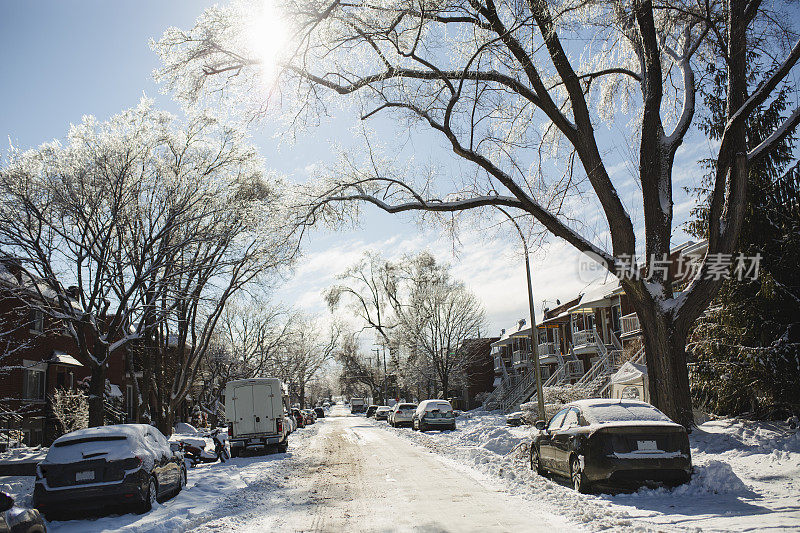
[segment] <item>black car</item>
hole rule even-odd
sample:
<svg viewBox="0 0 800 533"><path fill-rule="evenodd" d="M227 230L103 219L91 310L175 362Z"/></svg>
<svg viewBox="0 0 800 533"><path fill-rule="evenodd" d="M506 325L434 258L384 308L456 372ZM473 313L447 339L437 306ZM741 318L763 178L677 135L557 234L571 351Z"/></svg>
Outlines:
<svg viewBox="0 0 800 533"><path fill-rule="evenodd" d="M325 412L323 408L321 407L317 407L313 409L318 419L319 418L325 418Z"/></svg>
<svg viewBox="0 0 800 533"><path fill-rule="evenodd" d="M4 492L0 492L0 533L46 533L46 526L38 510L34 509L25 509L15 506L13 497Z"/></svg>
<svg viewBox="0 0 800 533"><path fill-rule="evenodd" d="M379 406L377 405L370 405L367 409L365 413L366 418L367 417L373 417L375 414Z"/></svg>
<svg viewBox="0 0 800 533"><path fill-rule="evenodd" d="M162 501L178 493L186 485L187 475L182 452L171 450L168 440L154 427L142 424L120 424L75 431L58 438L50 448L45 459L37 467L33 498L34 504L48 519L80 513L96 514L119 510L147 512L156 501Z"/></svg>
<svg viewBox="0 0 800 533"><path fill-rule="evenodd" d="M635 400L592 399L577 401L566 405L546 423L538 420L536 427L539 431L532 441L530 458L531 468L541 474L548 472L569 477L578 492L588 492L594 485L615 486L638 486L647 482L660 482L672 485L684 483L690 479L692 468L688 435L684 427L675 423L652 405Z"/></svg>

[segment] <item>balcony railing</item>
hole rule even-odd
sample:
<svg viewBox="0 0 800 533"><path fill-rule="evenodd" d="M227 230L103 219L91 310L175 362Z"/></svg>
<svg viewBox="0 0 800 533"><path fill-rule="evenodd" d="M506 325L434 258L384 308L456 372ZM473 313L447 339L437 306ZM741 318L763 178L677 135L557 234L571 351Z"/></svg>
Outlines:
<svg viewBox="0 0 800 533"><path fill-rule="evenodd" d="M584 330L582 331L574 331L572 335L573 339L573 345L577 347L578 346L583 346L595 343L594 334L592 330Z"/></svg>
<svg viewBox="0 0 800 533"><path fill-rule="evenodd" d="M543 357L551 355L555 355L557 354L554 342L546 342L538 345L538 352L540 357Z"/></svg>
<svg viewBox="0 0 800 533"><path fill-rule="evenodd" d="M632 313L622 317L622 335L625 336L640 332L641 328L639 318L636 313Z"/></svg>

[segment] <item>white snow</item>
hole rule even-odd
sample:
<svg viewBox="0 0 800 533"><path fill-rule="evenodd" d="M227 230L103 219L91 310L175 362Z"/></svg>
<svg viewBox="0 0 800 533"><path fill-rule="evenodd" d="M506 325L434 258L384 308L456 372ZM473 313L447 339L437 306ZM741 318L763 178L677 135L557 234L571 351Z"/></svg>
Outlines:
<svg viewBox="0 0 800 533"><path fill-rule="evenodd" d="M457 431L419 433L406 429L385 428L469 469L503 480L509 490L538 504L545 503L554 510L592 530L727 531L763 530L800 530L800 433L788 430L785 424L728 420L706 422L689 435L695 472L690 483L676 488L644 488L634 493L586 495L576 494L567 481L556 477L544 478L532 473L529 467L529 445L533 429L529 427L508 427L502 414L473 411L457 417Z"/></svg>
<svg viewBox="0 0 800 533"><path fill-rule="evenodd" d="M457 431L433 431L425 433L389 427L387 423L361 418L343 436L357 443L360 449L372 445L376 454L388 441L380 436L382 431L390 432L433 454L453 471L463 472L513 496L517 506L521 500L529 502L532 509L563 517L565 522L596 531L693 531L800 530L800 434L781 423L720 420L705 422L690 435L695 473L690 483L673 489L647 487L634 493L583 495L576 493L565 479L540 477L529 470L528 455L531 427L508 427L503 414L472 411L457 417ZM317 489L340 490L351 497L367 498L347 481L348 467L341 465L341 478L329 478L320 467L324 447L317 434L323 428L332 437L342 430L325 429L328 418L291 435L289 453L233 459L227 462L202 465L189 470L189 485L178 495L143 515L130 514L96 519L48 523L49 532L119 531L128 532L188 531L205 525L205 530L236 530L240 524L286 525L285 513L298 517L313 515ZM33 477L0 477L0 488L17 496L19 505L30 506ZM380 476L388 486L396 486L402 471ZM358 522L351 531L369 530L369 522ZM294 478L307 470L313 473L306 482ZM375 465L384 463L377 454Z"/></svg>
<svg viewBox="0 0 800 533"><path fill-rule="evenodd" d="M64 435L55 440L42 464L52 463L59 464L76 462L95 457L101 457L109 461L125 459L136 456L140 457L147 469L151 468L152 462L163 455L169 456L172 452L166 439L157 429L145 424L119 424L78 430Z"/></svg>

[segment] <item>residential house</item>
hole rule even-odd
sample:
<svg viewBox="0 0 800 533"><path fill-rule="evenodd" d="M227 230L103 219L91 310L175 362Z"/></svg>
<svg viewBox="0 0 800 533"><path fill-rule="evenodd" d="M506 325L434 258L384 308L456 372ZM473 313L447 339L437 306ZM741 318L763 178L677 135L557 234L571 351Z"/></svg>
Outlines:
<svg viewBox="0 0 800 533"><path fill-rule="evenodd" d="M0 420L0 447L21 436L24 443L30 445L47 445L61 433L51 407L52 394L57 389L74 390L88 381L91 371L76 358L77 350L73 339L57 321L41 311L43 304L37 292L24 289L31 280L25 280L23 272L12 258L0 258ZM124 355L120 353L111 359L107 372L107 395L121 399L124 380Z"/></svg>
<svg viewBox="0 0 800 533"><path fill-rule="evenodd" d="M575 385L583 387L590 394L604 394L608 392L610 375L628 361L638 365L644 362L644 355L639 320L618 279L609 274L609 279L593 284L583 293L553 309L545 309L543 319L537 326L536 338L543 383L547 385ZM495 378L493 382L495 389L486 403L487 407L510 409L531 398L536 390L531 345L531 329L523 318L511 329L502 331L501 339L491 344ZM693 274L693 265L702 260L707 252L707 241L696 243L689 241L671 251L668 275L673 279L676 292L683 290Z"/></svg>

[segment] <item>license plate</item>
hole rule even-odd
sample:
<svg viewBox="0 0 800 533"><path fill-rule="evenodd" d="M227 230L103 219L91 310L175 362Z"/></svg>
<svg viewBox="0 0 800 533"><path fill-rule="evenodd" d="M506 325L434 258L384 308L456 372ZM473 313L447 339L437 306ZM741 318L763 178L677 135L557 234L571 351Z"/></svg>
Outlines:
<svg viewBox="0 0 800 533"><path fill-rule="evenodd" d="M657 450L657 441L648 440L646 441L637 441L638 450L647 451Z"/></svg>
<svg viewBox="0 0 800 533"><path fill-rule="evenodd" d="M95 472L93 471L79 471L81 472L76 472L75 479L77 481L87 481L94 480L95 478Z"/></svg>

